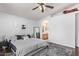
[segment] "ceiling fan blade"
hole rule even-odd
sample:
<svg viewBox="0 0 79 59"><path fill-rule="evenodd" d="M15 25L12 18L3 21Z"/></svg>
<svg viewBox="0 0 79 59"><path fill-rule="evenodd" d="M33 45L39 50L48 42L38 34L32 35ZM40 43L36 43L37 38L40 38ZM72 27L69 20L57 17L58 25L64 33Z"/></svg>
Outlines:
<svg viewBox="0 0 79 59"><path fill-rule="evenodd" d="M54 7L53 6L45 5L47 7L53 9Z"/></svg>
<svg viewBox="0 0 79 59"><path fill-rule="evenodd" d="M42 10L40 11L44 12L44 7L41 5Z"/></svg>
<svg viewBox="0 0 79 59"><path fill-rule="evenodd" d="M31 10L34 10L38 8L39 6L36 7Z"/></svg>
<svg viewBox="0 0 79 59"><path fill-rule="evenodd" d="M40 5L46 5L43 3L36 3Z"/></svg>

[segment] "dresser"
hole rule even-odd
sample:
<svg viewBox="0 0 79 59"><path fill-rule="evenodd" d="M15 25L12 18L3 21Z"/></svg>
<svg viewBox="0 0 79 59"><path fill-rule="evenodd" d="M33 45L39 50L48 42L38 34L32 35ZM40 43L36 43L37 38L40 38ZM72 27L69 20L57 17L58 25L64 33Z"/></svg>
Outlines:
<svg viewBox="0 0 79 59"><path fill-rule="evenodd" d="M43 33L42 36L43 41L44 40L48 40L48 33Z"/></svg>

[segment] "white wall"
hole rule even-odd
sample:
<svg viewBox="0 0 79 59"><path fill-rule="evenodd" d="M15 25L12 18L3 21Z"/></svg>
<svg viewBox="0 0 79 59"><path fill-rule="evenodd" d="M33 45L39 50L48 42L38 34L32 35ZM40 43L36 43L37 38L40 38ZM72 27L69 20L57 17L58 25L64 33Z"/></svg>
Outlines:
<svg viewBox="0 0 79 59"><path fill-rule="evenodd" d="M68 46L69 47L73 47L74 49L75 45L75 13L70 13L68 14L64 14L58 15L52 16L54 17L49 16L42 19L37 22L37 26L40 27L41 37L42 39L42 24L44 21L48 21L48 33L49 37L48 35L48 41L51 42L62 45Z"/></svg>
<svg viewBox="0 0 79 59"><path fill-rule="evenodd" d="M18 34L22 34L21 27L21 25L26 25L26 30L23 32L26 34L32 34L33 32L33 27L35 23L34 21L24 18L18 16L10 15L5 13L1 13L0 11L0 40L3 40L1 39L2 37L2 36L6 35L8 37Z"/></svg>
<svg viewBox="0 0 79 59"><path fill-rule="evenodd" d="M49 32L48 30L49 34L49 42L51 42L63 45L71 47L75 47L75 14L73 13L74 14L70 13L72 14L66 14L58 16L51 17L51 19L50 19L48 24Z"/></svg>

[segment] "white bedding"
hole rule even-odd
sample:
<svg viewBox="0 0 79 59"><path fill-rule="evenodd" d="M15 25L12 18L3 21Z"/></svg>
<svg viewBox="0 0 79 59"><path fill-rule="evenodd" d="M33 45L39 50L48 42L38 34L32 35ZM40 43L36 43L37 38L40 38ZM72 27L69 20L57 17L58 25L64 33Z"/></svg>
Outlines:
<svg viewBox="0 0 79 59"><path fill-rule="evenodd" d="M16 55L20 56L18 55L22 56L30 52L31 52L31 51L44 46L47 46L47 42L44 41L40 39L30 38L32 39L26 40L17 40L14 42L15 41L11 42L16 48L16 53L15 51Z"/></svg>

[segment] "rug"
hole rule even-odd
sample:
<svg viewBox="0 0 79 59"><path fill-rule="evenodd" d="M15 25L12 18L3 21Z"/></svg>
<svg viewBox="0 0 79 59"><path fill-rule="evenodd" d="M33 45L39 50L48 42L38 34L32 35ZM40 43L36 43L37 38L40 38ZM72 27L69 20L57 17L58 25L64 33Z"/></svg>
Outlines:
<svg viewBox="0 0 79 59"><path fill-rule="evenodd" d="M53 44L54 45L48 44L50 45L46 48L33 55L34 56L71 56L72 54L72 49L70 48L65 47Z"/></svg>

